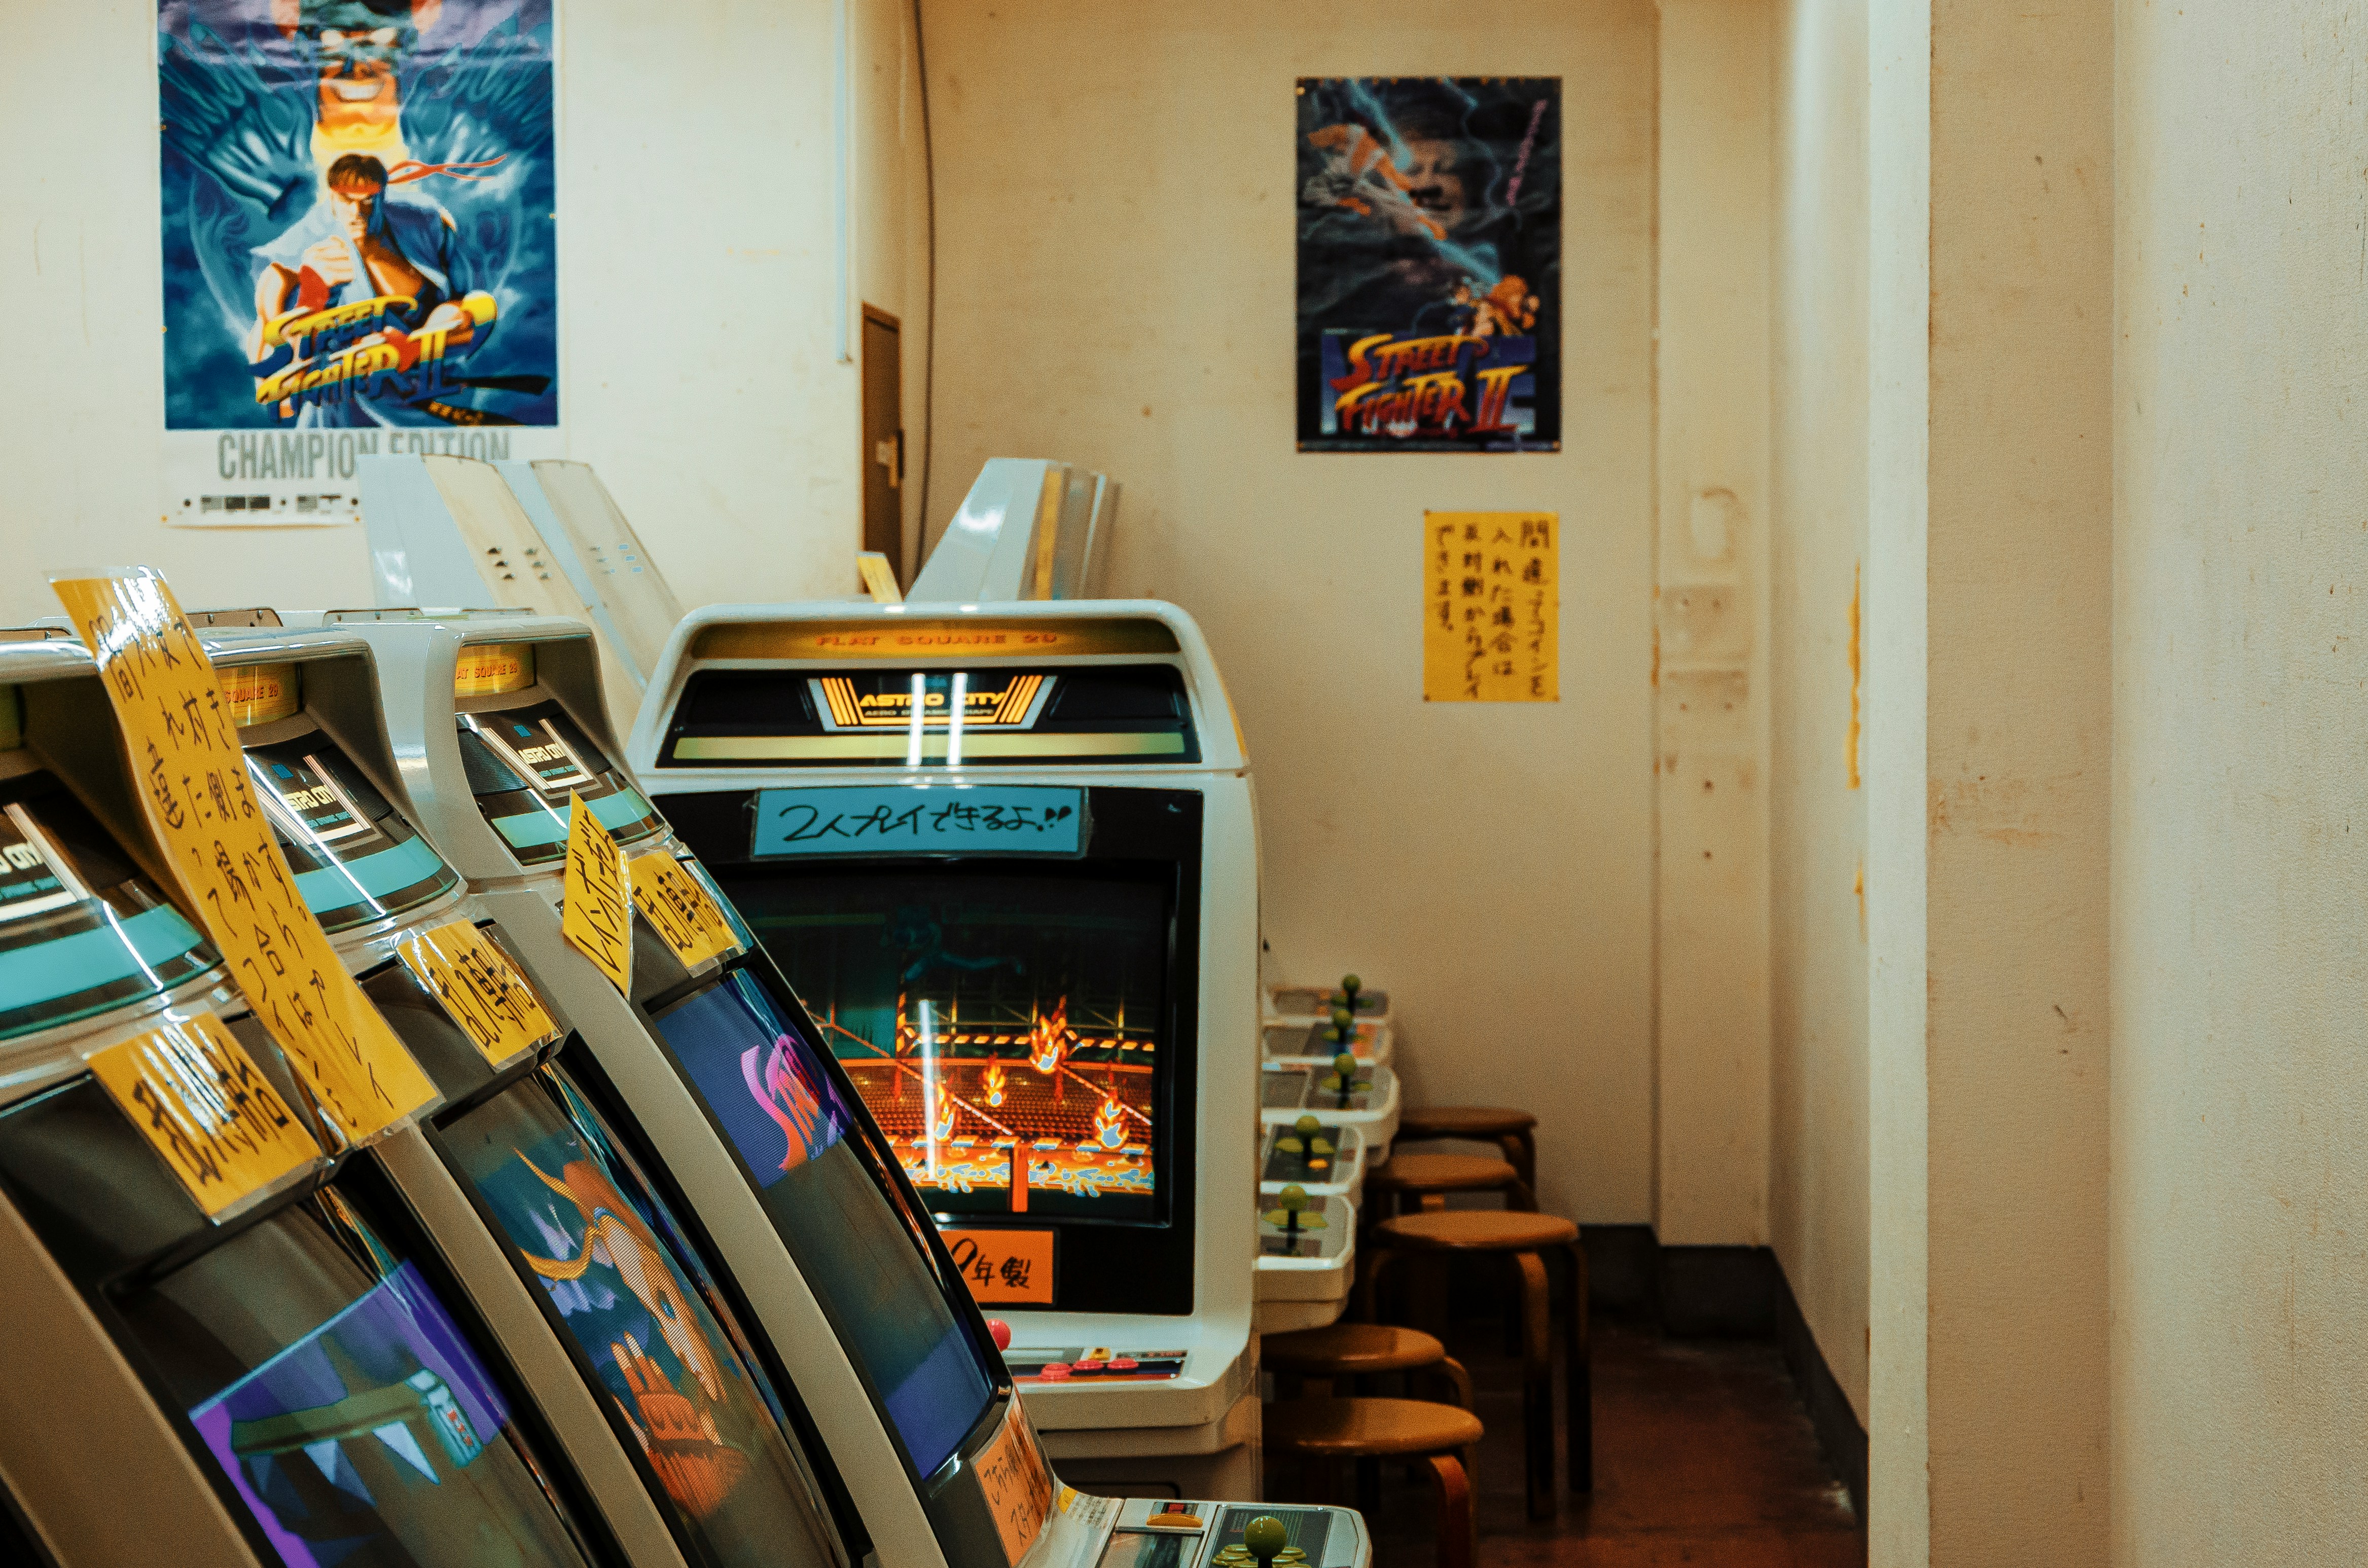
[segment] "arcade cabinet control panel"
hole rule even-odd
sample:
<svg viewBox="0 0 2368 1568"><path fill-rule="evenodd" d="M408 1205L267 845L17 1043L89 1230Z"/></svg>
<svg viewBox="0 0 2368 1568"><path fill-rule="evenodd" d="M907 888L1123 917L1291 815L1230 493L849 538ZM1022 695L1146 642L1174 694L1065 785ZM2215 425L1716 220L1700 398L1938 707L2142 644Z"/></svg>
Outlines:
<svg viewBox="0 0 2368 1568"><path fill-rule="evenodd" d="M1181 1374L1187 1353L1184 1349L1130 1350L1102 1346L1019 1349L1005 1352L1005 1363L1018 1383L1153 1381L1171 1380Z"/></svg>
<svg viewBox="0 0 2368 1568"><path fill-rule="evenodd" d="M1329 1509L1205 1502L1133 1499L1123 1504L1099 1568L1335 1568L1356 1561L1355 1531L1336 1527L1349 1516ZM1269 1521L1264 1528L1252 1530L1254 1521Z"/></svg>

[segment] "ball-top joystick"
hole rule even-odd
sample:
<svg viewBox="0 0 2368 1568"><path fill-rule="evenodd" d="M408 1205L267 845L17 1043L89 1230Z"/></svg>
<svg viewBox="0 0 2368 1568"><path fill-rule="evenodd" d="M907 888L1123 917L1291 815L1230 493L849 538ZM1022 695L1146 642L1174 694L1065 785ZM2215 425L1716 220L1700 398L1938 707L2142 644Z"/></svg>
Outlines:
<svg viewBox="0 0 2368 1568"><path fill-rule="evenodd" d="M1322 1130L1322 1123L1314 1114L1304 1113L1293 1122L1292 1131L1296 1137L1287 1142L1294 1143L1304 1172L1311 1173L1317 1168L1316 1161L1320 1155L1328 1155L1332 1151L1329 1143L1318 1136Z"/></svg>
<svg viewBox="0 0 2368 1568"><path fill-rule="evenodd" d="M1255 1558L1259 1568L1271 1568L1275 1559L1289 1546L1289 1531L1281 1520L1269 1515L1262 1515L1250 1520L1244 1528L1243 1544Z"/></svg>
<svg viewBox="0 0 2368 1568"><path fill-rule="evenodd" d="M1297 1184L1290 1184L1283 1187L1279 1196L1280 1205L1283 1212L1286 1244L1295 1253L1301 1213L1307 1205L1308 1198L1304 1187Z"/></svg>
<svg viewBox="0 0 2368 1568"><path fill-rule="evenodd" d="M1350 1095L1356 1085L1357 1061L1353 1054L1345 1051L1335 1056L1333 1062L1338 1096L1338 1108L1345 1109L1349 1107Z"/></svg>
<svg viewBox="0 0 2368 1568"><path fill-rule="evenodd" d="M1345 1048L1354 1040L1354 1028L1353 1016L1349 1010L1344 1007L1336 1007L1330 1012L1331 1039L1338 1045Z"/></svg>
<svg viewBox="0 0 2368 1568"><path fill-rule="evenodd" d="M1341 989L1345 994L1347 1006L1352 1012L1356 1009L1358 995L1362 988L1360 977L1352 972L1343 976Z"/></svg>
<svg viewBox="0 0 2368 1568"><path fill-rule="evenodd" d="M986 1323L998 1352L1007 1351L1010 1346L1012 1335L1009 1324L998 1318L989 1318Z"/></svg>

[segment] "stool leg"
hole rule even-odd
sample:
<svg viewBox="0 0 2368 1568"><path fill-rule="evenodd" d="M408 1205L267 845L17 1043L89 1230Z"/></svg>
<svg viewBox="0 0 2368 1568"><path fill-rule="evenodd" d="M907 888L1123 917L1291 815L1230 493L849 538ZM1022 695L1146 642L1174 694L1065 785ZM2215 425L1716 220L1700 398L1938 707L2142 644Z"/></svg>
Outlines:
<svg viewBox="0 0 2368 1568"><path fill-rule="evenodd" d="M1395 1254L1387 1247L1376 1247L1366 1252L1362 1267L1362 1278L1356 1288L1355 1320L1370 1324L1378 1322L1379 1288L1382 1276L1395 1260Z"/></svg>
<svg viewBox="0 0 2368 1568"><path fill-rule="evenodd" d="M1440 1499L1437 1529L1439 1568L1474 1568L1475 1523L1469 1479L1462 1463L1452 1453L1429 1456L1429 1461L1439 1487Z"/></svg>
<svg viewBox="0 0 2368 1568"><path fill-rule="evenodd" d="M1576 1494L1592 1491L1591 1342L1587 1258L1581 1244L1575 1243L1568 1244L1571 1281L1565 1368L1569 1485Z"/></svg>
<svg viewBox="0 0 2368 1568"><path fill-rule="evenodd" d="M1452 1403L1468 1411L1473 1408L1473 1385L1469 1372L1455 1358L1444 1358L1435 1371L1450 1384L1454 1396Z"/></svg>
<svg viewBox="0 0 2368 1568"><path fill-rule="evenodd" d="M1513 1255L1521 1275L1523 1395L1528 1513L1532 1519L1551 1518L1554 1514L1554 1416L1549 1327L1549 1279L1543 1262L1534 1251Z"/></svg>

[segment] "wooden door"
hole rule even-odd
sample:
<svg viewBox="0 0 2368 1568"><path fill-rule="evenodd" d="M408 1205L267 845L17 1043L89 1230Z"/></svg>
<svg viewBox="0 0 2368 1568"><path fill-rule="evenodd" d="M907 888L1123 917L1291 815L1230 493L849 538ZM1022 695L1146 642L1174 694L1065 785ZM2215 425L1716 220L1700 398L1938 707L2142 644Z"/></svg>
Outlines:
<svg viewBox="0 0 2368 1568"><path fill-rule="evenodd" d="M910 582L904 558L901 492L904 464L904 439L901 426L901 378L900 327L897 318L867 305L863 306L862 357L863 549L885 554L901 585Z"/></svg>

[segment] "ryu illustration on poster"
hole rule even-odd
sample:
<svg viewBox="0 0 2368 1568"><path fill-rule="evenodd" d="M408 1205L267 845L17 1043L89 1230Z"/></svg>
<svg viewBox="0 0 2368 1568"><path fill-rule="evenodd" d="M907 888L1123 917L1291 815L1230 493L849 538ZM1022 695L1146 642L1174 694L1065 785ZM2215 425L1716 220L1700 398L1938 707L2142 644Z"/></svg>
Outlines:
<svg viewBox="0 0 2368 1568"><path fill-rule="evenodd" d="M1297 85L1297 415L1302 451L1509 451L1558 449L1561 435L1561 179L1558 78L1304 78Z"/></svg>
<svg viewBox="0 0 2368 1568"><path fill-rule="evenodd" d="M268 431L557 425L552 0L160 0L158 34L166 429Z"/></svg>

